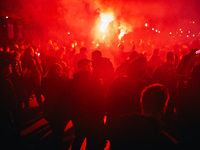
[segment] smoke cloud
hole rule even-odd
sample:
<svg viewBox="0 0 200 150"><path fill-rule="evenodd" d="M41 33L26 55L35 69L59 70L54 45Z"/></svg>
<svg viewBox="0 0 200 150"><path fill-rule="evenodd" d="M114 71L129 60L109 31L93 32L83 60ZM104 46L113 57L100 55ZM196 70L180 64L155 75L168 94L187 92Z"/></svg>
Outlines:
<svg viewBox="0 0 200 150"><path fill-rule="evenodd" d="M199 10L200 2L197 0L167 0L133 0L86 0L41 0L37 1L33 0L25 1L27 0L8 0L1 3L1 9L12 11L19 15L23 17L27 28L33 31L29 36L33 36L43 38L54 38L60 40L67 39L70 35L70 38L82 38L86 40L91 40L98 36L96 31L96 26L100 19L100 13L109 11L113 11L115 19L113 24L111 23L113 29L117 30L119 26L126 27L127 32L134 32L135 29L144 27L144 24L147 23L151 27L156 28L163 33L178 30L178 28L190 28L189 23L195 20L196 26L192 28L194 32L198 32L200 19L198 14Z"/></svg>

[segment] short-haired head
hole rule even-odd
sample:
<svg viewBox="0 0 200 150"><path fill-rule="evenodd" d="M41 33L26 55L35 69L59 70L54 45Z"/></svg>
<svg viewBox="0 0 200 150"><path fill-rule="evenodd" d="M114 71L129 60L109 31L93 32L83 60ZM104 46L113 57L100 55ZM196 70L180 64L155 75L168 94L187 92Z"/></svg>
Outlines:
<svg viewBox="0 0 200 150"><path fill-rule="evenodd" d="M91 72L92 72L92 67L91 60L90 60L86 58L79 60L77 64L78 66L79 72L81 70L85 70Z"/></svg>
<svg viewBox="0 0 200 150"><path fill-rule="evenodd" d="M168 89L165 85L159 84L153 84L149 86L148 86L142 90L141 97L140 101L142 110L142 114L145 115L150 116L161 119L165 113L167 105L169 98L169 93Z"/></svg>

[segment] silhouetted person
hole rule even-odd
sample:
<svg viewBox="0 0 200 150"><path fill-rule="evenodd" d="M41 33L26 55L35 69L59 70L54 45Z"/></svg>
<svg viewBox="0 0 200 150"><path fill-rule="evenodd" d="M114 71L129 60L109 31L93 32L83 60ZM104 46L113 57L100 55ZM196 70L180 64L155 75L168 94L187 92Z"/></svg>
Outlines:
<svg viewBox="0 0 200 150"><path fill-rule="evenodd" d="M23 148L21 147L17 147L22 143L18 143L20 140L19 123L18 116L19 118L18 108L17 103L15 90L13 85L10 79L9 80L9 76L12 72L12 68L11 64L10 57L9 53L5 53L4 52L0 53L0 97L0 119L1 117L0 126L1 131L0 136L0 149L6 149Z"/></svg>
<svg viewBox="0 0 200 150"><path fill-rule="evenodd" d="M151 70L152 73L153 71L156 67L161 65L162 61L160 56L159 53L160 50L158 49L154 49L152 56L149 58L148 63L149 66Z"/></svg>
<svg viewBox="0 0 200 150"><path fill-rule="evenodd" d="M29 99L27 91L25 85L24 80L21 74L21 69L19 57L19 53L15 52L12 56L11 62L12 68L12 74L9 75L11 76L9 76L12 82L15 89L16 93L17 102L19 111L22 112L23 108L23 104L24 104L24 108L27 110L29 107Z"/></svg>
<svg viewBox="0 0 200 150"><path fill-rule="evenodd" d="M45 77L42 78L41 87L42 91L42 95L43 95L45 99L44 102L44 118L50 123L52 130L52 149L56 150L62 148L64 132L64 130L69 120L69 107L71 107L69 95L69 87L71 83L71 79L64 77L62 65L56 63L52 64L47 73Z"/></svg>
<svg viewBox="0 0 200 150"><path fill-rule="evenodd" d="M43 103L41 97L41 78L42 76L40 70L39 70L36 62L34 58L34 49L31 47L27 47L29 48L25 49L24 54L22 58L22 62L23 76L25 80L27 92L29 97L31 96L32 92L34 92L36 99L39 105L42 106Z"/></svg>
<svg viewBox="0 0 200 150"><path fill-rule="evenodd" d="M55 62L53 63L57 63L61 65L63 69L63 71L67 76L69 73L69 69L66 63L63 59L63 57L65 53L63 50L60 50L56 51L56 53Z"/></svg>
<svg viewBox="0 0 200 150"><path fill-rule="evenodd" d="M122 44L118 44L117 49L117 50L112 52L112 54L114 57L114 67L116 68L120 66L126 59L127 61L127 59L130 54L130 52L125 52L124 49L124 45Z"/></svg>
<svg viewBox="0 0 200 150"><path fill-rule="evenodd" d="M200 65L195 65L197 66L194 66L189 79L184 83L186 83L181 92L180 92L178 112L177 128L178 138L180 141L181 146L185 149L198 149L200 148L199 144L200 136L199 138L200 131L200 127L199 129L200 123L200 100L199 102L200 94Z"/></svg>
<svg viewBox="0 0 200 150"><path fill-rule="evenodd" d="M177 75L174 66L175 57L174 53L170 52L168 52L166 56L166 61L164 62L153 71L152 78L158 83L159 83L163 84L169 88L170 99L169 102L167 109L167 111L164 119L171 124L174 120L175 114L174 110L176 109L177 87L177 85L176 87L178 81L177 79Z"/></svg>
<svg viewBox="0 0 200 150"><path fill-rule="evenodd" d="M98 50L96 50L92 52L92 60L93 74L97 76L97 77L103 81L103 84L106 89L108 88L114 77L114 68L112 63L109 58L102 57L102 53Z"/></svg>
<svg viewBox="0 0 200 150"><path fill-rule="evenodd" d="M108 90L107 100L108 98L107 104L108 114L111 113L111 115L119 116L120 115L128 113L137 112L141 112L140 104L139 100L140 98L140 94L143 88L147 86L147 83L144 78L146 71L146 67L147 61L145 57L141 56L134 60L130 63L127 69L127 76L124 76L116 78L111 85L109 91Z"/></svg>
<svg viewBox="0 0 200 150"><path fill-rule="evenodd" d="M43 66L42 64L43 68L43 74L47 74L46 73L50 67L55 61L56 57L56 52L51 44L49 47L49 49L42 62Z"/></svg>
<svg viewBox="0 0 200 150"><path fill-rule="evenodd" d="M41 59L39 53L40 55L39 51L37 47L34 47L34 58L38 67L38 69L39 69L41 74L43 75L43 69Z"/></svg>
<svg viewBox="0 0 200 150"><path fill-rule="evenodd" d="M136 51L135 51L131 52L131 53L128 58L129 59L126 59L118 68L117 66L116 72L116 76L121 76L126 75L128 66L132 60L136 59L140 54Z"/></svg>
<svg viewBox="0 0 200 150"><path fill-rule="evenodd" d="M106 104L107 118L106 127L109 132L111 137L118 135L117 126L115 126L119 120L119 117L122 115L139 112L137 113L141 113L140 100L141 91L149 84L145 81L144 77L146 72L146 66L147 62L146 57L142 56L134 60L130 63L127 69L127 76L124 76L116 78L111 85L106 98ZM112 143L112 138L111 141Z"/></svg>
<svg viewBox="0 0 200 150"><path fill-rule="evenodd" d="M81 47L79 51L79 53L74 56L74 61L73 59L74 63L74 73L77 73L78 69L78 65L77 67L78 62L82 59L87 58L87 48L85 47Z"/></svg>
<svg viewBox="0 0 200 150"><path fill-rule="evenodd" d="M117 131L116 135L111 142L111 149L131 149L144 150L167 149L165 150L174 149L178 149L178 142L162 129L162 123L161 119L165 113L169 97L168 89L163 85L159 84L153 84L149 86L148 86L142 90L141 99L140 101L141 105L141 113L128 114L121 116L120 116L118 124L116 125L118 130Z"/></svg>
<svg viewBox="0 0 200 150"><path fill-rule="evenodd" d="M85 138L87 138L87 142L86 149L88 149L94 150L100 149L99 143L98 145L100 131L103 126L104 109L103 106L103 87L99 79L92 74L92 65L90 60L86 59L81 59L78 63L78 65L79 71L75 74L73 79L71 88L72 100L72 121L74 128L75 132L75 136L76 136L72 146L72 150L79 150Z"/></svg>

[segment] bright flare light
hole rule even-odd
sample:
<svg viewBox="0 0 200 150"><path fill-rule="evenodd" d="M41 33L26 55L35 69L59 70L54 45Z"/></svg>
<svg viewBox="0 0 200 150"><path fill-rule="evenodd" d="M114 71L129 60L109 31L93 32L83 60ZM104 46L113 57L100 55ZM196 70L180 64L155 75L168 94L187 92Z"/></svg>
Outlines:
<svg viewBox="0 0 200 150"><path fill-rule="evenodd" d="M107 14L103 13L101 15L100 13L101 21L102 23L100 27L100 31L103 33L105 33L106 30L108 25L110 25L108 24L114 20L114 16L113 13L105 13Z"/></svg>
<svg viewBox="0 0 200 150"><path fill-rule="evenodd" d="M119 37L118 35L118 37L120 41L123 36L124 36L125 32L122 28L120 31Z"/></svg>

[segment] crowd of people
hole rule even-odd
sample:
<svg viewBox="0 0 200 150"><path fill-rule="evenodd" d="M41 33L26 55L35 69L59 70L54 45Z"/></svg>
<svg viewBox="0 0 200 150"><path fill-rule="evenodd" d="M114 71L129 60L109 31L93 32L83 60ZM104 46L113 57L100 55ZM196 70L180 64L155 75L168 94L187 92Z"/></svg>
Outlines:
<svg viewBox="0 0 200 150"><path fill-rule="evenodd" d="M68 122L71 120L73 124L75 138L72 144L71 150L79 150L85 138L87 138L86 150L103 150L109 140L111 149L200 149L198 142L200 132L199 128L200 116L200 55L197 48L187 48L184 53L178 52L173 49L164 51L158 48L152 49L152 55L148 56L139 51L135 47L131 49L130 53L123 54L124 45L120 44L116 50L120 50L121 56L114 57L114 63L109 57L103 56L102 49L95 49L91 51L86 47L81 47L77 53L75 49L63 46L53 45L51 42L46 45L46 49L42 49L39 44L18 42L12 45L1 45L0 60L0 107L1 105L0 114L1 119L0 126L2 132L0 135L0 147L4 148L23 147L23 144L19 142L21 138L20 129L20 120L24 110L29 110L29 97L35 97L40 108L44 114L44 118L48 121L51 126L52 132L52 149L63 149L63 142L64 130Z"/></svg>

